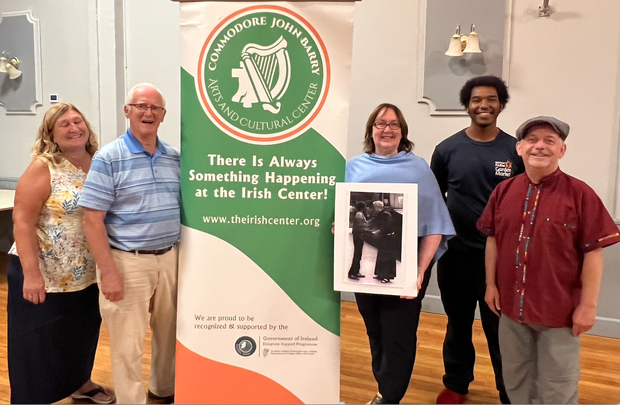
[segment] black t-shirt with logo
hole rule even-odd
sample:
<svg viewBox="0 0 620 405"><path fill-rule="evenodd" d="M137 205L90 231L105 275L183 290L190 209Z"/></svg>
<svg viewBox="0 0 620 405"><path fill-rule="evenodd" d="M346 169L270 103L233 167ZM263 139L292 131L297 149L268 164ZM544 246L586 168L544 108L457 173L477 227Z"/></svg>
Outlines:
<svg viewBox="0 0 620 405"><path fill-rule="evenodd" d="M435 149L432 157L430 166L436 177L440 188L444 197L457 234L455 238L449 241L449 248L464 250L473 248L478 249L484 249L486 240L485 236L477 230L476 223L480 217L488 201L490 195L498 184L504 180L524 172L523 161L516 151L517 139L500 130L495 140L488 142L480 142L470 139L463 130L442 141Z"/></svg>

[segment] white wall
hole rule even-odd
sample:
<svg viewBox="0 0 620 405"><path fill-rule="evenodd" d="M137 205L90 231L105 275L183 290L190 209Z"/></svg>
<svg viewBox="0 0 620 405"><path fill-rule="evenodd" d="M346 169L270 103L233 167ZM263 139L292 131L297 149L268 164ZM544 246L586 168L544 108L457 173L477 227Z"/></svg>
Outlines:
<svg viewBox="0 0 620 405"><path fill-rule="evenodd" d="M512 0L509 81L511 100L499 119L500 127L511 134L523 120L536 115L553 115L568 122L573 129L567 141L568 151L561 163L563 170L585 181L593 187L616 218L620 217L620 193L618 171L618 140L620 136L620 0L583 1L579 0L551 1L554 12L550 18L537 18L540 0ZM160 132L161 138L177 147L180 143L179 46L178 3L165 0L98 0L94 1L46 0L1 0L0 12L31 10L41 21L43 81L43 95L58 92L63 100L72 102L80 107L94 124L104 143L114 140L125 124L122 108L122 97L128 88L139 82L152 82L161 89L167 100L168 114ZM368 115L380 102L391 102L401 107L409 123L411 138L416 144L415 153L429 160L435 145L448 136L469 125L468 117L430 117L428 105L418 103L418 71L424 64L417 58L420 33L420 2L433 0L365 0L356 3L352 77L351 109L347 158L360 154L364 127ZM51 105L46 101L36 116L6 116L0 106L0 141L3 146L3 156L0 160L0 187L7 185L2 179L19 177L29 162L29 150L44 111ZM620 314L615 303L615 288L620 260L620 247L606 251L606 272L601 299L599 327L607 334L620 337ZM434 279L425 301L425 309L433 311L442 311L437 287Z"/></svg>
<svg viewBox="0 0 620 405"><path fill-rule="evenodd" d="M613 0L599 0L591 2L575 0L563 0L557 3L556 11L549 20L533 16L538 2L520 0L515 2L513 42L513 61L511 65L511 94L513 99L505 121L514 128L528 117L538 115L553 115L567 121L571 126L572 133L567 140L568 151L560 165L565 171L583 180L595 189L608 208L612 209L615 192L617 185L613 173L618 155L617 145L618 135L619 105L617 99L620 82L620 2Z"/></svg>
<svg viewBox="0 0 620 405"><path fill-rule="evenodd" d="M595 1L567 0L551 2L555 11L550 18L539 18L536 11L542 3L538 0L513 0L509 85L511 98L506 110L499 116L499 126L510 134L526 119L538 115L552 115L567 121L573 129L567 141L568 151L561 164L563 170L583 180L594 188L611 211L615 200L618 127L620 105L618 101L620 61L620 0L599 0ZM435 145L448 136L469 125L469 117L430 117L427 104L417 104L417 71L423 67L417 59L419 28L419 1L365 0L356 4L352 89L348 158L360 153L365 121L370 113L380 102L389 101L402 108L410 126L410 136L416 145L415 152L429 161ZM450 34L446 32L446 48Z"/></svg>
<svg viewBox="0 0 620 405"><path fill-rule="evenodd" d="M620 2L616 0L601 0L585 3L579 0L565 0L553 3L554 12L550 18L537 17L538 0L512 0L512 22L509 80L511 100L499 119L500 127L511 134L523 120L536 115L553 115L565 120L572 126L572 133L568 139L568 152L562 162L563 170L585 181L593 187L611 211L615 211L618 144L620 121ZM429 160L435 145L443 139L468 125L468 117L430 117L428 105L417 103L418 70L424 64L418 57L420 1L386 0L364 0L356 3L352 80L351 108L347 154L348 158L360 153L364 126L367 116L378 103L388 101L400 106L408 119L416 153ZM179 54L178 4L165 0L125 0L127 60L127 85L131 86L139 81L151 81L162 89L170 106L166 122L162 128L162 138L178 146L179 113L174 106L179 104L179 68L174 62Z"/></svg>
<svg viewBox="0 0 620 405"><path fill-rule="evenodd" d="M95 68L92 64L93 57L91 44L94 18L95 14L89 2L34 0L1 0L0 5L0 13L31 10L33 17L40 20L42 80L43 106L38 108L36 115L17 115L7 116L3 107L0 107L0 140L2 147L0 162L0 186L13 188L16 180L22 174L30 161L30 149L33 144L44 113L51 105L48 100L49 93L59 93L61 101L72 102L82 110L89 120L97 127L98 108L97 100L93 98L92 87L98 85L91 80Z"/></svg>
<svg viewBox="0 0 620 405"><path fill-rule="evenodd" d="M585 181L593 187L611 211L616 203L618 144L620 128L620 0L598 0L594 2L567 0L553 2L554 14L549 18L538 18L537 11L540 0L512 0L509 81L511 100L499 119L499 127L512 134L521 122L535 115L553 115L567 121L573 129L567 141L568 153L561 163L563 170ZM416 144L415 152L429 161L435 145L448 136L469 125L469 117L430 117L428 105L418 103L418 71L424 63L418 59L420 8L419 0L364 0L356 3L352 77L351 107L347 158L361 153L364 127L368 115L380 102L391 102L402 108L409 123L411 138ZM172 115L178 95L179 68L174 62L178 54L179 29L175 19L178 15L177 6L164 0L134 0L126 2L127 74L129 84L146 79L161 87L169 101L169 116L161 136L174 144L178 122ZM616 309L614 289L603 285L597 330L604 334L620 337L620 315ZM427 311L443 312L434 276L423 305ZM620 265L620 257L615 249L606 254L607 280L617 280L615 269ZM162 40L155 42L151 40L155 34ZM148 1L148 15L144 12Z"/></svg>
<svg viewBox="0 0 620 405"><path fill-rule="evenodd" d="M563 0L552 4L555 11L551 18L537 18L538 0L513 0L509 86L512 98L499 120L500 126L511 134L524 119L541 114L555 115L570 123L573 131L568 140L568 152L562 163L563 170L584 180L594 188L610 210L615 208L617 189L618 134L620 126L620 2L616 0L599 0L585 3L579 0ZM43 83L44 98L53 91L59 93L62 100L73 102L81 108L94 125L105 143L114 139L123 127L122 96L129 87L141 81L152 82L162 90L168 102L168 111L160 137L175 146L180 145L179 44L178 3L167 0L102 0L85 2L32 0L3 0L0 4L0 12L32 9L35 17L41 20ZM428 160L438 142L469 124L468 117L430 117L428 105L417 103L418 70L423 62L418 60L419 26L419 0L365 0L356 3L348 158L360 153L364 125L368 114L381 101L393 102L402 108L409 122L416 153ZM29 161L28 151L45 110L51 105L46 100L36 116L7 116L0 111L0 139L5 140L5 158L0 160L0 178L19 177ZM121 30L114 30L120 19ZM114 72L120 64L120 75Z"/></svg>
<svg viewBox="0 0 620 405"><path fill-rule="evenodd" d="M168 0L125 0L125 16L126 20L125 29L127 70L126 80L128 89L141 82L148 82L152 83L161 90L166 100L168 108L165 119L159 130L159 136L163 140L178 148L180 144L180 42L179 15L179 4Z"/></svg>
<svg viewBox="0 0 620 405"><path fill-rule="evenodd" d="M43 106L38 108L36 115L6 115L4 109L0 106L0 141L3 147L0 163L0 188L13 188L30 161L30 150L45 111L51 107L48 98L50 93L58 93L61 101L71 102L83 111L104 144L113 140L124 131L126 124L122 108L126 91L138 82L152 82L162 90L170 108L161 129L161 138L176 147L180 145L179 42L179 8L177 3L166 0L99 0L95 1L45 0L1 0L0 13L31 10L34 17L40 20Z"/></svg>
<svg viewBox="0 0 620 405"><path fill-rule="evenodd" d="M618 141L620 133L620 0L581 1L577 0L551 1L554 11L550 18L538 18L537 12L541 2L537 0L512 0L509 84L511 98L506 110L499 116L499 126L510 134L526 119L539 115L553 115L568 122L572 129L567 141L568 150L560 165L564 171L581 179L593 187L610 211L618 218L620 211L618 180ZM364 0L356 5L348 158L360 154L365 122L370 112L381 102L392 102L403 110L410 127L410 136L416 145L414 152L429 161L435 145L448 136L469 125L469 117L430 117L428 105L417 103L418 85L418 71L423 65L417 58L418 36L423 35L419 30L419 1L377 0ZM615 298L620 264L619 247L606 249L606 269L599 307L599 319L594 332L620 338L620 312ZM433 312L443 312L434 274L424 302L424 309Z"/></svg>

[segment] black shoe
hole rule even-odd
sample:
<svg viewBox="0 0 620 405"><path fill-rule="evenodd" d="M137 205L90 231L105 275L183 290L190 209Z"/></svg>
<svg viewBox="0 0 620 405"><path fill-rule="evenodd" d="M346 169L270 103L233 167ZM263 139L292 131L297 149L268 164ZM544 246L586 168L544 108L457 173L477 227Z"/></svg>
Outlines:
<svg viewBox="0 0 620 405"><path fill-rule="evenodd" d="M349 274L348 277L348 278L353 280L357 280L359 279L357 275L353 274Z"/></svg>
<svg viewBox="0 0 620 405"><path fill-rule="evenodd" d="M359 273L355 274L355 277L360 278L365 278L365 275L361 274L362 273Z"/></svg>
<svg viewBox="0 0 620 405"><path fill-rule="evenodd" d="M391 283L391 280L387 278L383 278L382 280L381 278L381 283L387 284L385 283Z"/></svg>
<svg viewBox="0 0 620 405"><path fill-rule="evenodd" d="M168 404L174 404L174 394L169 396L162 397L157 395L150 391L150 389L149 389L147 394L148 398L158 401L161 401L161 403Z"/></svg>

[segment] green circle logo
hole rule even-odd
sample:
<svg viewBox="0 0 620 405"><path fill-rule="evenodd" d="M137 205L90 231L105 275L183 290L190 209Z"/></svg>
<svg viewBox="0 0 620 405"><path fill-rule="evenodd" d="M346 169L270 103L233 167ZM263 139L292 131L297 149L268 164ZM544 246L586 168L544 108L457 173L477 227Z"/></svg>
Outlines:
<svg viewBox="0 0 620 405"><path fill-rule="evenodd" d="M256 144L272 144L284 142L302 134L321 110L328 93L330 77L329 59L323 42L314 28L301 16L283 7L277 6L261 5L246 8L232 14L219 23L206 40L200 55L197 88L201 102L207 114L220 129L239 140Z"/></svg>

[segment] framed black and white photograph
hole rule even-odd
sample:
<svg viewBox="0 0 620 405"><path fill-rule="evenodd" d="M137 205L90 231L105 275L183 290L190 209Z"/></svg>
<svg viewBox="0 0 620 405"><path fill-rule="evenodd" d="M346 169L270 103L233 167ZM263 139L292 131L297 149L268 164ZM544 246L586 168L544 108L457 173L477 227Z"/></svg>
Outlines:
<svg viewBox="0 0 620 405"><path fill-rule="evenodd" d="M336 183L335 231L334 290L343 291L408 296L417 296L417 184L351 183Z"/></svg>

